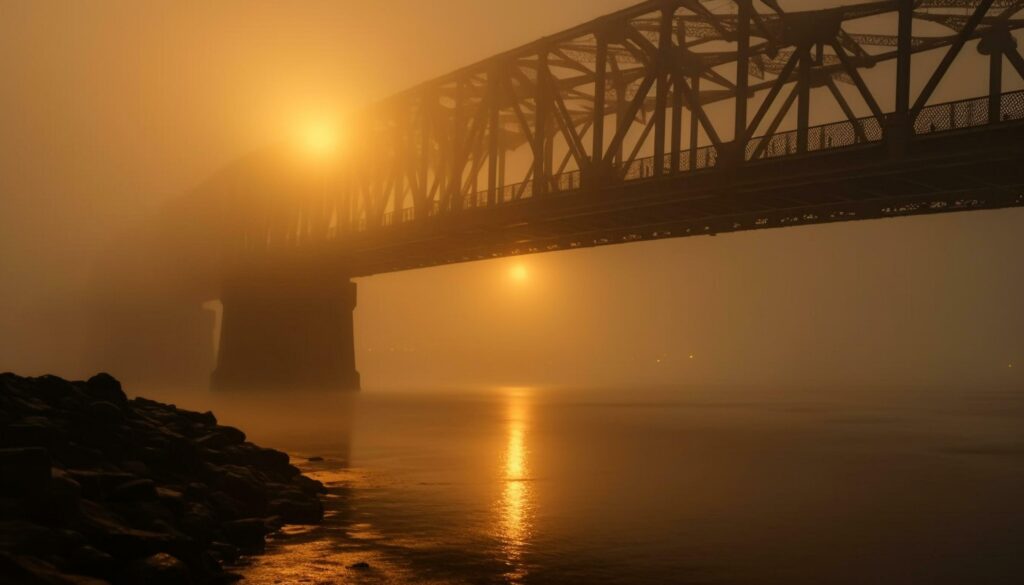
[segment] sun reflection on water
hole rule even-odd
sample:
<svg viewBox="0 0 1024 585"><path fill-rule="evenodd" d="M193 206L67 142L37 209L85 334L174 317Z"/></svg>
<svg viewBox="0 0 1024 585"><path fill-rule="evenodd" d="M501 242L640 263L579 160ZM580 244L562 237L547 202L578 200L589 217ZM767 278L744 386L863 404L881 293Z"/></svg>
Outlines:
<svg viewBox="0 0 1024 585"><path fill-rule="evenodd" d="M504 480L503 492L498 505L498 533L509 569L507 576L510 582L518 582L528 573L522 558L529 543L533 527L534 497L532 485L529 481L529 451L526 440L530 417L529 394L522 389L512 389L507 392L506 414L507 440L502 459L501 473Z"/></svg>

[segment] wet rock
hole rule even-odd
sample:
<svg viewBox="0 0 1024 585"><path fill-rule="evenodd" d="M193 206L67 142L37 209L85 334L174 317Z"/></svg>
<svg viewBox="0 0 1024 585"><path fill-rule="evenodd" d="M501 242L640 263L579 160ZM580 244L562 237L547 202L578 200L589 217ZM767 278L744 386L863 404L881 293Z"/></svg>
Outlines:
<svg viewBox="0 0 1024 585"><path fill-rule="evenodd" d="M322 521L324 512L322 504L318 500L300 499L278 499L270 502L269 509L270 513L281 517L286 523L295 524L317 524Z"/></svg>
<svg viewBox="0 0 1024 585"><path fill-rule="evenodd" d="M266 536L280 529L282 523L317 523L324 512L317 496L324 485L301 475L286 453L248 443L242 430L218 424L213 413L197 413L142 398L127 400L117 380L101 374L85 382L68 382L55 377L27 378L0 373L0 554L0 583L95 583L96 577L116 583L215 583L231 580L219 564L236 560L241 550L255 553L263 548Z"/></svg>
<svg viewBox="0 0 1024 585"><path fill-rule="evenodd" d="M183 585L193 582L187 566L179 559L167 553L158 553L133 562L126 567L119 581L127 585Z"/></svg>
<svg viewBox="0 0 1024 585"><path fill-rule="evenodd" d="M268 531L263 519L259 518L248 518L244 519L228 522L223 525L223 529L225 537L229 543L247 551L262 550L265 545L265 537Z"/></svg>

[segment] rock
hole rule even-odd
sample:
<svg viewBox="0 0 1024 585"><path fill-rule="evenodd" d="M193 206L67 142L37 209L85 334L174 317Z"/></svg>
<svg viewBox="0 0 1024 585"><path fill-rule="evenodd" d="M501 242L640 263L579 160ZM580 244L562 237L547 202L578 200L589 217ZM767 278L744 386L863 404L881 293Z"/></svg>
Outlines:
<svg viewBox="0 0 1024 585"><path fill-rule="evenodd" d="M147 500L155 500L157 497L156 487L154 481L147 479L136 479L121 484L114 488L110 494L109 499L113 501L131 502Z"/></svg>
<svg viewBox="0 0 1024 585"><path fill-rule="evenodd" d="M123 413L115 404L109 401L97 401L90 405L90 412L93 417L95 422L106 425L113 425L123 421Z"/></svg>
<svg viewBox="0 0 1024 585"><path fill-rule="evenodd" d="M222 562L231 563L235 562L241 554L238 547L227 543L214 541L208 545L208 548L215 558L216 558Z"/></svg>
<svg viewBox="0 0 1024 585"><path fill-rule="evenodd" d="M303 492L309 494L326 494L327 490L323 483L303 475L298 475L293 478L291 483L297 487Z"/></svg>
<svg viewBox="0 0 1024 585"><path fill-rule="evenodd" d="M316 494L325 491L321 483L303 476L285 453L248 443L242 430L217 424L214 414L192 412L142 398L127 400L117 380L101 374L86 382L67 382L55 377L26 378L0 373L0 455L0 552L0 583L97 583L95 577L116 583L217 583L235 580L221 569L220 561L234 562L240 553L262 551L266 536L279 530L284 523L314 523L324 514Z"/></svg>
<svg viewBox="0 0 1024 585"><path fill-rule="evenodd" d="M286 523L295 524L316 524L322 521L324 512L323 507L319 500L311 499L277 499L270 502L268 508L271 513L280 516Z"/></svg>
<svg viewBox="0 0 1024 585"><path fill-rule="evenodd" d="M105 499L118 486L140 478L132 474L123 472L99 471L76 469L70 469L66 471L70 477L81 485L83 497L95 500Z"/></svg>
<svg viewBox="0 0 1024 585"><path fill-rule="evenodd" d="M263 519L257 518L248 518L244 519L228 522L223 525L224 534L228 542L244 550L250 551L263 549L265 545L265 537L268 532Z"/></svg>
<svg viewBox="0 0 1024 585"><path fill-rule="evenodd" d="M35 447L0 449L0 494L20 496L36 494L48 488L51 477L51 464L49 454L46 449Z"/></svg>
<svg viewBox="0 0 1024 585"><path fill-rule="evenodd" d="M370 569L370 564L364 561L361 561L347 566L349 569L362 570L366 570Z"/></svg>
<svg viewBox="0 0 1024 585"><path fill-rule="evenodd" d="M127 396L123 391L120 382L110 375L106 373L99 373L88 380L86 384L86 393L96 400L107 401L117 403L123 403L127 401Z"/></svg>
<svg viewBox="0 0 1024 585"><path fill-rule="evenodd" d="M313 456L307 458L307 461L312 462L322 462L324 461L324 457L320 456Z"/></svg>
<svg viewBox="0 0 1024 585"><path fill-rule="evenodd" d="M167 553L158 553L133 562L122 572L119 581L127 585L181 585L193 583L188 569L182 561Z"/></svg>
<svg viewBox="0 0 1024 585"><path fill-rule="evenodd" d="M0 552L0 576L4 577L3 583L9 583L13 585L109 585L105 581L81 575L62 573L52 564L39 559L24 555L17 555L5 552Z"/></svg>
<svg viewBox="0 0 1024 585"><path fill-rule="evenodd" d="M56 442L57 431L50 422L41 417L30 417L3 427L0 439L5 447L32 447L51 448Z"/></svg>
<svg viewBox="0 0 1024 585"><path fill-rule="evenodd" d="M109 578L115 572L117 564L115 560L112 556L89 545L83 545L76 548L71 554L69 558L70 567L74 570L83 574L103 578Z"/></svg>

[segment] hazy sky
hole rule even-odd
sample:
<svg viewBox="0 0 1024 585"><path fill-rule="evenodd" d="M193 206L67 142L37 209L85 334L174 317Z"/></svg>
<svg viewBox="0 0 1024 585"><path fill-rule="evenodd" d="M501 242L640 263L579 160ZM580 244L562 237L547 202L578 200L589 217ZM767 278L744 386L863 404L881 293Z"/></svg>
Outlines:
<svg viewBox="0 0 1024 585"><path fill-rule="evenodd" d="M1024 211L1014 210L687 239L527 258L530 279L520 286L508 282L506 260L361 279L358 319L359 360L367 384L493 381L499 383L542 380L595 384L627 381L751 383L1020 381L1024 362L1024 262ZM91 273L94 258L116 235L239 156L283 136L311 118L335 116L446 71L632 3L612 0L484 2L467 0L364 2L321 1L279 2L251 0L95 1L6 0L0 13L0 324L0 369L82 375L105 365L83 357L91 339L81 326L75 303Z"/></svg>

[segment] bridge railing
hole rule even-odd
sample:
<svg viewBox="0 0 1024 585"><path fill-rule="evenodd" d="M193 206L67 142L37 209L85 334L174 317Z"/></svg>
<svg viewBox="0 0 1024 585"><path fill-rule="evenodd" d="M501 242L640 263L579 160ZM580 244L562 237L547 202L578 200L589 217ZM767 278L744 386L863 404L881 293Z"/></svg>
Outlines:
<svg viewBox="0 0 1024 585"><path fill-rule="evenodd" d="M998 120L989 120L989 96L932 105L921 110L913 125L913 133L920 136L1024 119L1024 90L1003 94L1000 98ZM836 150L880 142L885 139L885 129L879 120L874 116L814 126L808 129L806 153ZM759 136L752 139L745 145L745 158L747 162L799 155L799 137L797 129L768 136ZM697 149L679 152L677 169L672 169L672 161L676 159L675 154L666 154L662 162L663 173L676 174L716 168L720 161L720 154L715 146L709 145ZM656 177L656 158L652 156L633 160L615 167L615 175L627 182ZM526 181L496 188L494 204L500 205L533 198L534 182ZM574 170L554 175L547 187L549 193L560 194L578 191L583 187L581 170ZM469 210L490 207L490 191L482 190L462 198L462 209ZM406 208L396 213L390 212L383 215L381 225L386 226L412 221L417 217L413 208ZM441 205L434 201L426 214L432 217L442 213ZM366 229L365 220L356 225L359 232Z"/></svg>

